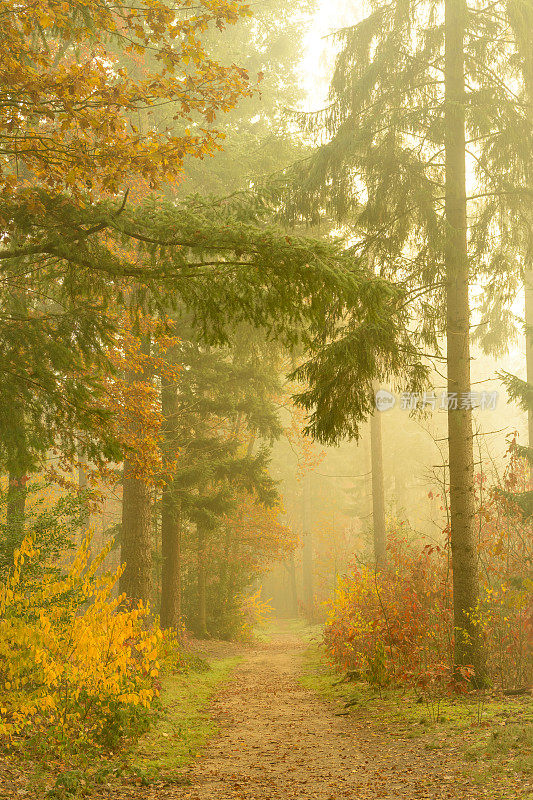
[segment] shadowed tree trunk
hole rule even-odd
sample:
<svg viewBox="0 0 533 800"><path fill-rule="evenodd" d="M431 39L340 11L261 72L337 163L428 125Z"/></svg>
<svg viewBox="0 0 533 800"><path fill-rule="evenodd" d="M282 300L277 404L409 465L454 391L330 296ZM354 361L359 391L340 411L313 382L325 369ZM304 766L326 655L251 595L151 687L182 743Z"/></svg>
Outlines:
<svg viewBox="0 0 533 800"><path fill-rule="evenodd" d="M10 423L13 433L13 442L9 445L7 462L8 480L6 504L7 547L6 554L9 560L13 558L14 552L19 546L24 536L28 473L31 468L31 461L27 452L27 434L24 415L24 406L19 403L13 403L10 415Z"/></svg>
<svg viewBox="0 0 533 800"><path fill-rule="evenodd" d="M9 560L12 559L15 551L19 546L24 536L25 520L25 508L27 492L26 486L27 482L27 475L17 472L9 472L6 514L6 522L8 542L8 550L7 555Z"/></svg>
<svg viewBox="0 0 533 800"><path fill-rule="evenodd" d="M121 539L121 561L124 565L124 570L120 578L119 591L125 594L128 600L134 602L140 600L145 604L149 601L151 592L152 548L151 507L151 488L140 478L135 476L135 470L127 458L124 463ZM146 372L140 374L132 370L127 373L126 379L130 381L149 381ZM144 355L150 355L150 336L143 336L140 351Z"/></svg>
<svg viewBox="0 0 533 800"><path fill-rule="evenodd" d="M533 386L533 269L528 269L525 274L525 314L526 336L526 379L529 384ZM533 449L533 408L528 409L528 446ZM530 465L530 480L533 485L533 462ZM528 261L533 262L533 252L528 253ZM530 246L533 250L533 240Z"/></svg>
<svg viewBox="0 0 533 800"><path fill-rule="evenodd" d="M445 256L447 317L446 321L449 406L448 417L451 539L453 574L455 647L456 666L473 665L478 682L485 677L484 651L480 627L475 620L478 598L478 561L474 522L475 512L473 442L471 409L461 407L461 397L470 393L470 339L469 270L467 240L467 208L466 203L464 33L467 9L464 0L445 0L445 159L446 175L445 198ZM457 398L457 409L451 398Z"/></svg>
<svg viewBox="0 0 533 800"><path fill-rule="evenodd" d="M179 631L181 614L181 517L179 503L173 495L172 483L164 488L162 496L161 523L162 551L162 568L161 583L162 587L160 615L162 629L171 628Z"/></svg>
<svg viewBox="0 0 533 800"><path fill-rule="evenodd" d="M140 479L136 477L127 477L129 465L126 460L124 467L122 517L121 562L125 565L120 580L120 592L125 594L128 600L135 602L139 600L146 604L150 597L151 585L152 547L151 524L151 495L150 488Z"/></svg>
<svg viewBox="0 0 533 800"><path fill-rule="evenodd" d="M526 99L524 106L524 111L528 116L529 120L533 125L533 47L532 43L533 17L533 3L507 2L505 9L509 19L520 59L520 63L524 84ZM529 204L525 205L528 200L523 201L526 214L525 269L524 279L525 289L526 362L527 382L533 386L533 231L531 223L531 193L529 199ZM533 449L533 408L528 410L528 446ZM530 158L528 171L525 182L530 193L533 182L533 160ZM533 485L533 464L530 464L530 479Z"/></svg>
<svg viewBox="0 0 533 800"><path fill-rule="evenodd" d="M181 511L174 480L170 479L163 488L161 504L161 538L162 554L161 599L160 617L162 627L179 630L181 613ZM177 387L174 381L163 375L161 379L161 399L164 422L163 433L163 446L167 462L175 457L178 442Z"/></svg>
<svg viewBox="0 0 533 800"><path fill-rule="evenodd" d="M303 479L302 494L302 522L303 544L302 559L303 581L303 596L304 612L313 617L314 613L314 587L313 564L313 540L310 517L311 489L311 477L310 473L306 473Z"/></svg>
<svg viewBox="0 0 533 800"><path fill-rule="evenodd" d="M297 584L296 574L295 557L294 551L291 551L289 557L289 562L288 567L290 586L290 592L291 616L294 618L298 617L298 607Z"/></svg>
<svg viewBox="0 0 533 800"><path fill-rule="evenodd" d="M84 455L80 452L78 452L78 487L80 494L84 494L88 490L87 469L87 463ZM87 498L83 498L84 512L80 527L79 536L81 541L85 537L89 530L90 524L90 510Z"/></svg>
<svg viewBox="0 0 533 800"><path fill-rule="evenodd" d="M197 577L198 599L198 636L203 637L208 637L207 626L207 608L206 585L207 578L206 575L206 532L201 524L197 524Z"/></svg>
<svg viewBox="0 0 533 800"><path fill-rule="evenodd" d="M374 410L370 422L371 444L372 504L373 534L374 554L376 569L382 569L386 564L386 532L384 486L382 440L382 420L380 411Z"/></svg>

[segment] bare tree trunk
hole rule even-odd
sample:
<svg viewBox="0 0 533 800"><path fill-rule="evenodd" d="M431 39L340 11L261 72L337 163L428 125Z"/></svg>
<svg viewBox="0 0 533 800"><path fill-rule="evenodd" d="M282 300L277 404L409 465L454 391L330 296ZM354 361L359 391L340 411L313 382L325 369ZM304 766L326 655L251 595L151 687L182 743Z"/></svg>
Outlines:
<svg viewBox="0 0 533 800"><path fill-rule="evenodd" d="M533 386L533 269L528 269L525 273L525 316L526 338L526 378L528 383ZM528 411L528 446L533 449L533 408L530 407ZM530 465L530 481L533 485L533 462ZM531 253L528 260L533 260L533 253ZM533 240L530 245L533 249Z"/></svg>
<svg viewBox="0 0 533 800"><path fill-rule="evenodd" d="M140 600L144 603L149 602L151 590L152 546L151 525L151 495L149 487L140 479L136 477L127 477L129 465L126 460L124 466L122 518L121 560L125 567L120 579L120 592L125 594L129 601L136 602Z"/></svg>
<svg viewBox="0 0 533 800"><path fill-rule="evenodd" d="M174 496L172 484L164 488L162 496L161 524L162 558L162 568L161 583L162 587L160 615L162 628L180 629L181 607L181 517L179 503Z"/></svg>
<svg viewBox="0 0 533 800"><path fill-rule="evenodd" d="M206 574L206 535L205 531L201 525L197 525L197 577L198 599L198 633L200 637L208 637L207 626L207 608L206 585L207 581Z"/></svg>
<svg viewBox="0 0 533 800"><path fill-rule="evenodd" d="M88 487L87 472L86 468L87 464L85 458L81 452L78 452L78 487L79 491L82 495L86 492ZM80 540L83 540L89 531L90 523L90 511L88 502L86 497L83 497L84 513L81 522L79 534Z"/></svg>
<svg viewBox="0 0 533 800"><path fill-rule="evenodd" d="M290 586L290 612L292 617L294 618L298 617L298 606L297 587L296 572L294 551L291 551L289 557L289 563L288 567Z"/></svg>
<svg viewBox="0 0 533 800"><path fill-rule="evenodd" d="M152 549L151 506L151 489L141 478L137 478L130 462L127 458L124 463L121 538L121 562L125 565L120 580L119 589L131 603L141 600L145 605L149 601L151 593ZM148 336L144 336L141 345L141 353L147 356L150 352L150 341ZM148 376L131 371L126 378L131 381L148 380Z"/></svg>
<svg viewBox="0 0 533 800"><path fill-rule="evenodd" d="M28 476L27 472L30 465L30 460L24 446L26 435L24 415L24 409L22 405L14 403L10 415L10 423L13 431L16 431L17 442L21 444L16 449L16 453L8 455L7 462L8 478L6 511L7 541L6 554L11 561L15 551L21 543L24 536Z"/></svg>
<svg viewBox="0 0 533 800"><path fill-rule="evenodd" d="M162 554L161 599L160 617L162 627L179 630L181 613L181 509L177 496L175 480L170 479L163 489L161 504L161 540ZM173 459L178 445L176 387L176 383L165 376L161 376L161 393L162 412L164 419L163 433L164 437L163 447L167 463Z"/></svg>
<svg viewBox="0 0 533 800"><path fill-rule="evenodd" d="M310 491L311 477L310 473L306 473L303 479L302 496L302 530L303 546L302 559L303 581L303 593L304 611L313 619L314 613L314 586L313 563L313 538L310 519Z"/></svg>
<svg viewBox="0 0 533 800"><path fill-rule="evenodd" d="M372 507L373 529L374 554L376 569L383 569L386 564L386 531L384 485L382 441L382 426L381 413L375 410L371 417L371 462L372 484Z"/></svg>
<svg viewBox="0 0 533 800"><path fill-rule="evenodd" d="M467 237L467 211L466 207L464 35L467 10L465 0L445 0L445 153L446 175L445 200L445 256L447 317L446 321L449 406L448 417L451 531L454 603L455 659L456 666L473 665L478 681L483 681L486 671L482 633L476 618L479 594L478 583L478 561L475 528L473 441L471 411L468 407L461 408L461 399L471 391L470 374L470 342L469 271ZM451 398L457 398L457 409Z"/></svg>
<svg viewBox="0 0 533 800"><path fill-rule="evenodd" d="M219 586L220 584L219 594L221 603L227 608L231 602L232 596L232 584L229 572L229 559L234 547L234 533L230 524L228 522L225 527L224 544L224 552L221 559L219 573Z"/></svg>
<svg viewBox="0 0 533 800"><path fill-rule="evenodd" d="M533 4L529 3L507 3L505 10L511 25L517 50L521 61L521 68L526 94L526 102L523 109L528 115L530 123L533 123L533 51L531 30L533 30ZM525 255L525 272L524 276L525 292L526 359L527 382L533 386L533 232L531 222L532 207L531 198L528 203L524 200L525 215L522 221L526 228ZM533 407L528 410L528 446L533 449ZM530 158L528 174L526 176L526 186L531 190L533 179L533 165ZM533 485L533 463L530 467L530 479Z"/></svg>
<svg viewBox="0 0 533 800"><path fill-rule="evenodd" d="M10 560L13 558L15 550L18 548L24 536L25 520L25 508L27 492L26 486L27 482L27 475L17 472L9 472L6 514L6 522L8 543L8 556Z"/></svg>

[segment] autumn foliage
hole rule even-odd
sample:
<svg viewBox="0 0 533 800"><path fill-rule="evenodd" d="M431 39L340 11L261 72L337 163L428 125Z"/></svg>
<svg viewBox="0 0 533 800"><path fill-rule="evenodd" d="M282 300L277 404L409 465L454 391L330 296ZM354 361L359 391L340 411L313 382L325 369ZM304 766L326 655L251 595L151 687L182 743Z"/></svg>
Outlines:
<svg viewBox="0 0 533 800"><path fill-rule="evenodd" d="M91 197L116 193L139 177L151 188L180 174L186 155L203 158L218 148L222 134L210 127L217 112L232 108L240 96L249 92L247 71L234 65L223 66L209 57L205 47L205 32L214 25L220 29L247 13L246 5L228 0L207 0L203 2L152 0L141 3L32 0L22 5L10 0L1 0L0 9L2 28L0 110L0 141L4 156L0 168L0 188L6 201L15 194L32 196L36 211L39 207L34 187L40 186L54 192L66 190ZM167 119L161 120L157 113L170 107Z"/></svg>
<svg viewBox="0 0 533 800"><path fill-rule="evenodd" d="M179 366L171 363L166 355L169 348L178 346L178 339L173 335L170 321L164 323L147 315L140 315L135 327L127 315L123 315L112 346L107 353L114 370L105 378L105 390L103 406L107 414L108 425L120 444L128 465L128 477L140 478L151 487L161 487L172 472L179 455L177 451L169 458L163 459L162 436L163 417L161 407L160 391L154 378L177 381L181 370ZM117 479L109 469L103 469L100 474L113 480ZM149 352L143 352L143 338L150 340Z"/></svg>
<svg viewBox="0 0 533 800"><path fill-rule="evenodd" d="M121 597L113 597L113 588L118 576L101 570L107 550L91 561L88 554L90 538L86 538L64 575L57 575L51 572L44 576L32 577L32 564L39 560L39 550L29 535L16 553L13 572L0 587L0 739L14 747L30 739L42 746L75 749L117 745L134 728L143 709L150 706L157 694L158 656L161 634L157 626L147 624L146 609L140 605L130 610L120 609Z"/></svg>
<svg viewBox="0 0 533 800"><path fill-rule="evenodd" d="M378 686L401 684L415 686L420 691L449 689L456 681L453 659L453 631L452 578L449 546L428 545L400 526L390 534L387 568L379 572L370 566L361 565L341 579L330 604L325 634L326 648L335 662ZM483 488L484 479L478 476L478 492L482 499L477 515L479 524L479 547L482 577L479 607L472 612L479 618L487 647L490 678L495 687L504 690L531 686L533 679L531 624L531 599L533 587L531 568L532 544L531 526L501 488ZM503 480L503 487L515 488L523 477L523 468L518 459L513 458Z"/></svg>

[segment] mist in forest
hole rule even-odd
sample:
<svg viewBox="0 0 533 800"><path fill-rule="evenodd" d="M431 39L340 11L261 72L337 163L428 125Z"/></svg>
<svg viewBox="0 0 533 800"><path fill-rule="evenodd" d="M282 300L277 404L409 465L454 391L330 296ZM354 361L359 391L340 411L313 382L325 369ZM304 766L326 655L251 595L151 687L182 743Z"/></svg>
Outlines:
<svg viewBox="0 0 533 800"><path fill-rule="evenodd" d="M0 0L0 797L10 798L143 797L276 800L392 798L526 800L531 797L533 649L533 0L297 0L114 1Z"/></svg>

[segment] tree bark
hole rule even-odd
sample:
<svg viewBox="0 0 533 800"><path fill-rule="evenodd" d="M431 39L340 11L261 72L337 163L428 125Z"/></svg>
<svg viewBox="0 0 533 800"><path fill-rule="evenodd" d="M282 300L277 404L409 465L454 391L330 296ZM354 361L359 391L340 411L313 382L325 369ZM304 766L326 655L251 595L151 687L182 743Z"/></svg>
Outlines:
<svg viewBox="0 0 533 800"><path fill-rule="evenodd" d="M124 459L121 538L121 561L125 566L119 582L119 589L132 604L140 600L145 604L149 602L151 591L152 574L151 489L141 478L135 476L130 460ZM150 355L150 336L143 336L140 352L144 355ZM148 380L148 375L132 371L126 375L129 381Z"/></svg>
<svg viewBox="0 0 533 800"><path fill-rule="evenodd" d="M225 527L224 544L224 552L221 559L219 573L219 593L220 601L226 609L230 605L232 587L229 572L229 557L233 550L234 534L230 524L228 522Z"/></svg>
<svg viewBox="0 0 533 800"><path fill-rule="evenodd" d="M304 612L312 618L314 617L314 586L313 563L313 539L310 518L310 513L311 475L307 472L303 479L302 496L302 530L303 546L302 559L303 581L303 592Z"/></svg>
<svg viewBox="0 0 533 800"><path fill-rule="evenodd" d="M81 495L86 493L88 488L87 471L86 469L87 465L85 458L82 453L78 452L78 488ZM82 541L88 533L90 525L90 513L89 504L86 497L83 497L84 512L80 527L79 536L80 540Z"/></svg>
<svg viewBox="0 0 533 800"><path fill-rule="evenodd" d="M206 585L207 581L206 574L206 533L201 525L197 525L197 577L198 599L198 636L203 637L208 637L207 626L207 608Z"/></svg>
<svg viewBox="0 0 533 800"><path fill-rule="evenodd" d="M179 632L181 615L181 517L179 503L173 493L173 488L171 484L164 488L162 496L161 524L162 558L162 566L161 585L162 589L160 615L162 629L171 628Z"/></svg>
<svg viewBox="0 0 533 800"><path fill-rule="evenodd" d="M128 461L124 465L122 516L121 560L124 565L124 570L121 576L119 586L120 592L125 594L127 599L133 603L140 600L145 604L149 601L151 590L152 548L151 523L151 495L150 488L140 479L136 477L128 477Z"/></svg>
<svg viewBox="0 0 533 800"><path fill-rule="evenodd" d="M162 554L161 599L160 618L162 628L180 629L181 607L181 512L175 480L170 478L163 489L161 504L161 538ZM177 446L178 433L177 429L178 415L176 396L176 383L165 376L161 376L161 393L162 413L164 418L163 435L163 446L167 462L174 458Z"/></svg>
<svg viewBox="0 0 533 800"><path fill-rule="evenodd" d="M529 3L507 3L505 9L513 32L515 43L521 62L521 68L526 96L526 101L524 110L528 115L530 123L533 123L533 51L531 30L533 30L533 5ZM525 205L525 255L525 272L524 276L525 294L526 359L527 382L533 385L533 232L531 224L532 203L530 198L528 205ZM533 408L529 408L528 413L528 446L533 449ZM533 163L530 158L529 169L526 175L526 187L531 190L533 183ZM530 467L530 480L533 485L533 463Z"/></svg>
<svg viewBox="0 0 533 800"><path fill-rule="evenodd" d="M295 557L294 551L291 551L289 557L289 569L288 567L290 586L290 613L293 618L298 618L298 607L297 584L296 576Z"/></svg>
<svg viewBox="0 0 533 800"><path fill-rule="evenodd" d="M375 565L377 569L383 569L386 564L386 532L385 509L382 440L382 426L381 413L375 410L371 417L371 463L372 485L372 508L374 553Z"/></svg>
<svg viewBox="0 0 533 800"><path fill-rule="evenodd" d="M525 273L525 317L526 339L526 379L529 384L533 386L533 268L533 264L527 263L529 268ZM533 448L533 408L528 408L528 444L529 448ZM533 462L530 465L530 481L533 486ZM533 261L533 252L527 254L528 261ZM533 240L530 247L533 249Z"/></svg>
<svg viewBox="0 0 533 800"><path fill-rule="evenodd" d="M461 398L470 393L470 339L469 272L467 234L466 175L465 153L466 147L464 53L466 4L463 0L445 0L445 253L447 317L446 321L449 406L448 417L451 541L453 576L455 652L455 666L473 665L478 683L483 681L486 671L481 628L476 621L478 605L478 559L474 520L475 507L473 441L471 411L468 407L461 408ZM452 398L458 399L456 409Z"/></svg>
<svg viewBox="0 0 533 800"><path fill-rule="evenodd" d="M6 513L6 522L8 542L8 557L10 561L13 558L15 550L19 547L24 536L25 520L25 508L27 492L26 486L27 482L27 475L10 472L8 479L8 487Z"/></svg>

